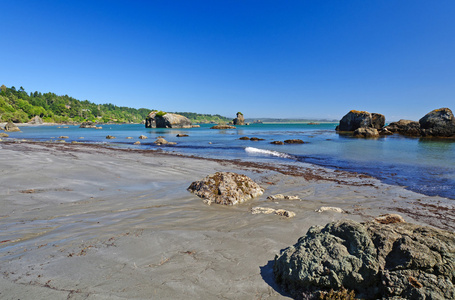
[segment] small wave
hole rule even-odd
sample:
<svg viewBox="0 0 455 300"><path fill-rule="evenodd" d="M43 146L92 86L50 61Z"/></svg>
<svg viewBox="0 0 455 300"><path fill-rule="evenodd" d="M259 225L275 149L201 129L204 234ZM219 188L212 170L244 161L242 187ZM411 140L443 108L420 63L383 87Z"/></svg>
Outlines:
<svg viewBox="0 0 455 300"><path fill-rule="evenodd" d="M279 157L283 158L287 158L291 159L295 157L289 154L276 151L260 149L252 147L246 147L245 150L247 153L256 154L267 155Z"/></svg>

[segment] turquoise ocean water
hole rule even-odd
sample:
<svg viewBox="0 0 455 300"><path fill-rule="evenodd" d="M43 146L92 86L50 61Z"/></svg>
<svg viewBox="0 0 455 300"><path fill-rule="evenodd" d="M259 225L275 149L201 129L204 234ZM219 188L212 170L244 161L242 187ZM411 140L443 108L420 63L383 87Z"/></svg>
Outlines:
<svg viewBox="0 0 455 300"><path fill-rule="evenodd" d="M184 154L215 158L266 162L270 163L281 162L300 164L301 162L310 163L326 167L362 173L378 178L387 183L404 186L411 190L428 195L437 195L455 199L455 140L433 140L405 137L397 135L382 137L375 139L361 139L340 135L335 132L336 123L314 125L304 124L254 124L247 126L239 126L235 129L227 130L210 130L211 125L201 125L201 128L181 129L149 129L137 124L119 125L103 125L101 130L91 129L82 129L77 126L40 126L21 127L21 132L9 133L11 139L29 139L41 141L58 140L60 136L68 136L67 142L76 141L91 143L105 143L120 147L126 147L140 149L160 149ZM274 145L269 142L276 140L283 141L287 139L302 139L305 144L296 144ZM152 142L159 136L163 136L167 141L178 142L173 146L157 146ZM263 141L238 140L242 136L262 138ZM149 138L141 141L141 145L133 145L141 134ZM114 140L106 140L107 135L116 136ZM178 133L190 135L187 137L176 137Z"/></svg>

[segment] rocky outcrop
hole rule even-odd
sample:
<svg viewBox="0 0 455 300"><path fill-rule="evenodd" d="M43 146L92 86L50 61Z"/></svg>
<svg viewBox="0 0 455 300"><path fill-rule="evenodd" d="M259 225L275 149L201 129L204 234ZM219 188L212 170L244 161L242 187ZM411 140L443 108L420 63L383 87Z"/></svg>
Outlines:
<svg viewBox="0 0 455 300"><path fill-rule="evenodd" d="M455 233L419 225L401 222L389 224L383 224L376 222L359 223L348 220L328 223L325 227L319 226L311 227L305 236L301 237L296 244L285 249L275 258L274 271L276 281L296 299L311 299L323 291L348 289L355 292L357 298L369 299L455 299Z"/></svg>
<svg viewBox="0 0 455 300"><path fill-rule="evenodd" d="M89 122L85 122L81 123L81 126L80 124L79 128L91 128L96 129L98 128L96 123L88 121Z"/></svg>
<svg viewBox="0 0 455 300"><path fill-rule="evenodd" d="M236 127L235 126L227 125L216 125L214 126L213 126L209 129L236 129Z"/></svg>
<svg viewBox="0 0 455 300"><path fill-rule="evenodd" d="M187 118L181 115L169 113L163 114L165 115L157 114L155 116L156 128L192 128L192 124L190 120Z"/></svg>
<svg viewBox="0 0 455 300"><path fill-rule="evenodd" d="M377 129L373 128L366 128L362 127L355 130L353 135L354 137L367 138L374 138L379 136L379 133Z"/></svg>
<svg viewBox="0 0 455 300"><path fill-rule="evenodd" d="M398 133L403 135L412 136L420 136L421 134L420 126L419 122L408 120L407 120L402 119L397 122L393 122L384 128L393 133Z"/></svg>
<svg viewBox="0 0 455 300"><path fill-rule="evenodd" d="M31 124L39 125L43 124L43 122L42 118L41 118L37 115L31 119L28 123Z"/></svg>
<svg viewBox="0 0 455 300"><path fill-rule="evenodd" d="M339 131L354 131L359 128L370 128L381 129L385 124L385 119L384 115L376 113L370 113L366 111L360 111L352 110L344 116L340 121L339 125L336 130Z"/></svg>
<svg viewBox="0 0 455 300"><path fill-rule="evenodd" d="M233 120L233 125L245 125L245 120L243 114L240 112L238 112L236 116L238 116L234 119Z"/></svg>
<svg viewBox="0 0 455 300"><path fill-rule="evenodd" d="M419 120L422 135L425 136L446 137L450 137L455 136L455 120L454 116L452 112L449 108L440 108L432 111Z"/></svg>
<svg viewBox="0 0 455 300"><path fill-rule="evenodd" d="M148 128L156 128L156 125L155 116L157 112L155 111L153 111L149 113L149 114L146 118L145 123L145 127Z"/></svg>
<svg viewBox="0 0 455 300"><path fill-rule="evenodd" d="M16 132L21 130L13 123L11 122L9 122L5 125L4 130L4 131L9 132Z"/></svg>
<svg viewBox="0 0 455 300"><path fill-rule="evenodd" d="M371 127L376 129L379 130L384 127L385 123L385 116L381 114L377 113L371 113Z"/></svg>
<svg viewBox="0 0 455 300"><path fill-rule="evenodd" d="M229 172L218 172L208 176L201 180L193 182L188 188L189 191L204 199L204 203L209 204L213 203L227 205L233 205L241 203L263 194L263 189L251 179L245 175Z"/></svg>

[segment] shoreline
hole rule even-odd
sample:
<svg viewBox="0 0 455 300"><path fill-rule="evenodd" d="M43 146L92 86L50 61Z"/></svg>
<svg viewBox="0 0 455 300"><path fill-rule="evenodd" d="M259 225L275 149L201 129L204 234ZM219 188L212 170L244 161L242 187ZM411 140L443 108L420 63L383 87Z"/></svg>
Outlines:
<svg viewBox="0 0 455 300"><path fill-rule="evenodd" d="M451 199L421 195L398 186L387 185L374 178L347 172L338 172L307 164L299 168L291 165L252 163L233 160L208 159L150 150L119 149L103 145L33 142L1 142L0 147L0 162L3 180L0 184L2 211L0 217L0 261L3 269L0 278L0 297L8 299L29 299L36 298L57 299L76 297L95 299L203 298L290 299L274 284L272 268L274 256L306 233L309 227L347 218L357 221L367 221L384 213L399 213L409 222L429 225L451 231L455 231L455 205ZM185 190L191 183L217 171L231 171L246 174L265 189L264 195L237 206L205 205L201 199ZM293 219L272 215L252 215L251 209L257 206L286 209L297 213ZM289 200L270 201L266 197L277 194L300 196L301 201ZM340 207L345 213L314 211L322 206Z"/></svg>

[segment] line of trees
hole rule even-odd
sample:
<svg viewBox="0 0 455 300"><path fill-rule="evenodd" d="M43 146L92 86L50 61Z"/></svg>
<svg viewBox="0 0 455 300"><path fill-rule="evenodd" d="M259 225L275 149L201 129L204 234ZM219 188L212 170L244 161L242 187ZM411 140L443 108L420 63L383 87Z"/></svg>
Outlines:
<svg viewBox="0 0 455 300"><path fill-rule="evenodd" d="M17 123L24 123L36 116L40 116L44 122L67 123L89 121L98 122L139 123L144 120L151 110L144 108L137 109L126 107L120 107L113 104L96 104L87 100L81 101L67 95L60 96L50 92L44 94L38 91L27 93L22 86L17 90L13 85L10 89L3 84L0 88L0 120L3 122L11 121Z"/></svg>
<svg viewBox="0 0 455 300"><path fill-rule="evenodd" d="M115 123L142 123L151 111L151 109L145 108L138 109L110 104L96 104L86 100L81 101L67 95L60 96L53 93L42 93L38 91L27 93L22 86L18 90L13 86L9 88L4 85L0 86L0 122L26 123L35 116L41 117L44 122L53 123L80 123L86 121L102 123L114 122ZM217 123L230 121L231 120L220 115L200 114L188 112L176 112L190 119L194 123Z"/></svg>

